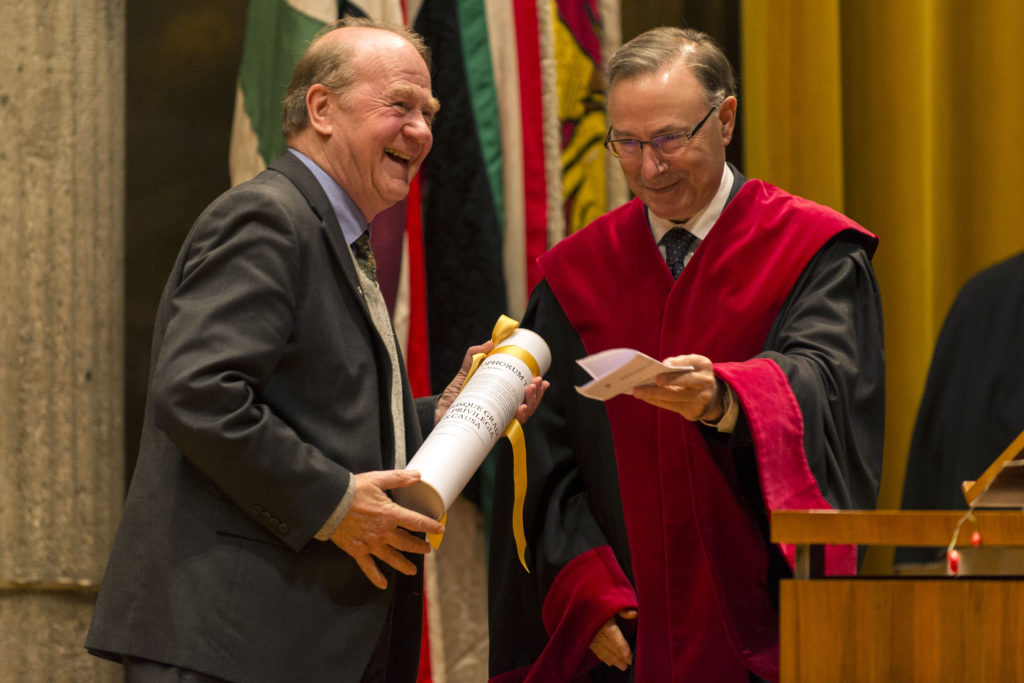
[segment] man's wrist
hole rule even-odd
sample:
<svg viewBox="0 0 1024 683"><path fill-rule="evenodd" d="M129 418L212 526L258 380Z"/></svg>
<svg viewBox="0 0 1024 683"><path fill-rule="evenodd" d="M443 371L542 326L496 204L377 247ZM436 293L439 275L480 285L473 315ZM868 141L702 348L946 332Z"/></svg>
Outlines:
<svg viewBox="0 0 1024 683"><path fill-rule="evenodd" d="M314 536L315 539L321 541L329 541L340 526L343 519L351 506L354 495L355 487L355 480L354 476L350 476L349 483L345 493L335 509L320 529Z"/></svg>
<svg viewBox="0 0 1024 683"><path fill-rule="evenodd" d="M716 378L716 388L721 388L721 393L715 396L715 401L721 401L721 413L713 419L709 419L702 416L699 420L704 425L715 428L720 432L727 433L733 433L739 417L739 406L729 385L720 379ZM714 402L709 405L713 406Z"/></svg>
<svg viewBox="0 0 1024 683"><path fill-rule="evenodd" d="M698 418L699 421L710 426L715 426L727 412L728 391L721 379L716 378L716 382L714 395Z"/></svg>

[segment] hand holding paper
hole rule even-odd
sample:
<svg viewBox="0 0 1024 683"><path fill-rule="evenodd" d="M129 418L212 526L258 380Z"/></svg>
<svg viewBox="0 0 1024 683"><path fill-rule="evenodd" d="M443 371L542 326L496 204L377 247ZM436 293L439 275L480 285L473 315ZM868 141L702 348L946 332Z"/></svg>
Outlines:
<svg viewBox="0 0 1024 683"><path fill-rule="evenodd" d="M692 354L666 358L665 363L672 367L691 366L690 372L662 374L657 377L655 383L637 387L633 391L633 397L659 408L677 413L687 420L692 421L699 420L714 424L721 420L730 404L728 388L724 382L717 378L711 360L705 356Z"/></svg>
<svg viewBox="0 0 1024 683"><path fill-rule="evenodd" d="M585 384L575 388L583 396L603 401L624 393L629 394L637 387L654 383L657 376L664 373L693 371L694 367L668 365L634 349L622 348L613 348L590 355L576 361L593 379Z"/></svg>

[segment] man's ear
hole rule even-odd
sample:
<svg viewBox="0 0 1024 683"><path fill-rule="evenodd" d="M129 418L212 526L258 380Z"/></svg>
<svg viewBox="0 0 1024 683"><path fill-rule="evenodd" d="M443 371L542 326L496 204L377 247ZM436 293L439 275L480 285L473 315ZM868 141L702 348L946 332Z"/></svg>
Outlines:
<svg viewBox="0 0 1024 683"><path fill-rule="evenodd" d="M325 135L331 134L333 124L331 111L334 104L332 100L333 93L322 84L315 84L307 90L305 101L310 126L318 132Z"/></svg>
<svg viewBox="0 0 1024 683"><path fill-rule="evenodd" d="M724 144L728 145L734 133L736 121L738 103L736 96L729 96L723 100L718 109L718 116L722 126L722 135Z"/></svg>

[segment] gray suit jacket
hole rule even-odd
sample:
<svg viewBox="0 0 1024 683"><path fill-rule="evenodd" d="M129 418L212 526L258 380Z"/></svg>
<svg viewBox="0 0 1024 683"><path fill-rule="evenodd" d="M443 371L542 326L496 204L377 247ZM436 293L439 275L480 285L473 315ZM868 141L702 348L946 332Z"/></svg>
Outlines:
<svg viewBox="0 0 1024 683"><path fill-rule="evenodd" d="M375 589L346 552L312 538L341 500L353 473L392 468L395 461L389 398L391 367L383 342L372 323L347 246L327 198L311 172L287 152L256 178L221 195L198 219L184 243L162 297L155 326L150 384L139 457L85 647L113 659L125 654L178 665L235 681L358 681L382 631L394 629L390 662L403 668L391 680L415 680L422 601L420 576L407 578L388 569L389 590ZM432 424L431 400L414 402L406 378L404 397L409 458L422 441L421 429Z"/></svg>

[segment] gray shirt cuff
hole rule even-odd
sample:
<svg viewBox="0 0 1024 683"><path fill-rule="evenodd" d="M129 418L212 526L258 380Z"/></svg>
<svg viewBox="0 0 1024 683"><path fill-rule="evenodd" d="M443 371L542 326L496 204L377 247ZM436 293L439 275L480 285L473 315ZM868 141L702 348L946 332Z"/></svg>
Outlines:
<svg viewBox="0 0 1024 683"><path fill-rule="evenodd" d="M337 530L348 511L354 498L355 478L353 474L349 480L349 485L343 497L333 512L321 528L315 535L314 538L320 541L326 541L330 540L336 530Z"/></svg>

